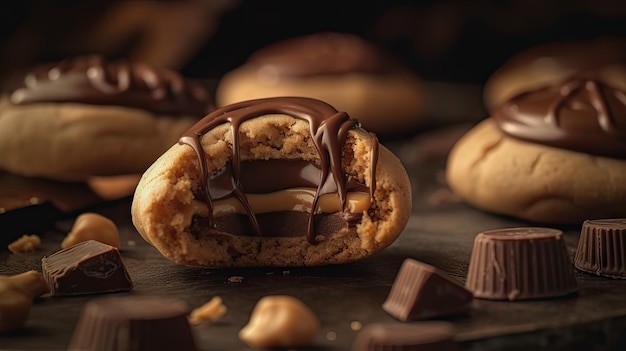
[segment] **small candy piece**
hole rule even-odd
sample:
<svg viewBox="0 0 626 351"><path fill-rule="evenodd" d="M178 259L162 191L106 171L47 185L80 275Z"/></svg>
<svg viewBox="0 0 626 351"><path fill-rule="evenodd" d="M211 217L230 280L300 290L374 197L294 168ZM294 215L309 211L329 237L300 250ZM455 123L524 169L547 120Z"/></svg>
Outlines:
<svg viewBox="0 0 626 351"><path fill-rule="evenodd" d="M18 253L25 253L35 251L41 244L41 239L36 235L23 235L18 239L7 246L10 252L17 254Z"/></svg>
<svg viewBox="0 0 626 351"><path fill-rule="evenodd" d="M606 277L618 279L626 279L626 218L615 218L613 219L606 219L586 220L583 224L574 261L575 267L582 271Z"/></svg>
<svg viewBox="0 0 626 351"><path fill-rule="evenodd" d="M478 234L475 239L466 281L466 288L473 292L474 297L497 300L520 300L546 298L561 296L576 292L578 288L574 269L563 238L562 231L556 229L536 227L520 227L486 231Z"/></svg>
<svg viewBox="0 0 626 351"><path fill-rule="evenodd" d="M460 350L459 344L453 339L454 335L454 327L450 322L436 321L428 321L430 322L404 323L376 323L367 325L359 332L352 345L352 351L386 351L390 350L397 351L440 351L455 351Z"/></svg>
<svg viewBox="0 0 626 351"><path fill-rule="evenodd" d="M308 346L312 343L319 331L320 323L316 315L301 301L294 297L282 295L266 296L259 300L252 313L248 324L239 331L239 338L249 346L253 348L294 347Z"/></svg>
<svg viewBox="0 0 626 351"><path fill-rule="evenodd" d="M40 273L33 271L26 272L12 276L0 276L0 333L9 332L23 326L28 318L30 312L33 299L45 293L49 292L48 286Z"/></svg>
<svg viewBox="0 0 626 351"><path fill-rule="evenodd" d="M97 213L84 213L78 216L70 232L63 241L61 245L64 249L84 241L90 240L94 240L119 248L120 244L119 232L117 227L113 221Z"/></svg>
<svg viewBox="0 0 626 351"><path fill-rule="evenodd" d="M472 293L465 288L446 273L434 267L413 259L406 259L403 263L393 284L386 301L382 304L383 309L396 318L402 321L425 319L462 313L467 311L473 298Z"/></svg>
<svg viewBox="0 0 626 351"><path fill-rule="evenodd" d="M215 296L209 301L203 305L193 310L190 315L188 319L190 324L196 325L201 323L204 321L216 321L223 317L227 311L227 307L223 303L221 297Z"/></svg>
<svg viewBox="0 0 626 351"><path fill-rule="evenodd" d="M109 297L92 300L85 305L67 350L98 350L102 351L125 350L141 351L146 350L171 350L196 351L195 341L189 324L187 320L188 307L186 303L174 298L155 296L126 296L124 297Z"/></svg>
<svg viewBox="0 0 626 351"><path fill-rule="evenodd" d="M52 296L82 295L86 294L125 291L131 290L133 286L132 280L128 273L117 248L94 240L88 240L59 251L51 255L42 258L43 275L50 287Z"/></svg>

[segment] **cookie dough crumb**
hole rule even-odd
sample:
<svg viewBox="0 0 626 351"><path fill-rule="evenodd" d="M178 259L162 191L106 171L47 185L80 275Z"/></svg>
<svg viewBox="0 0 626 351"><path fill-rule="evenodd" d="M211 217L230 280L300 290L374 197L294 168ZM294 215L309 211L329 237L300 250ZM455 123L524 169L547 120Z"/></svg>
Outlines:
<svg viewBox="0 0 626 351"><path fill-rule="evenodd" d="M228 278L228 282L231 283L239 283L243 282L244 277L242 276L232 276Z"/></svg>
<svg viewBox="0 0 626 351"><path fill-rule="evenodd" d="M36 235L24 235L8 245L8 249L13 253L17 254L22 253L32 252L39 248L41 244L41 239Z"/></svg>
<svg viewBox="0 0 626 351"><path fill-rule="evenodd" d="M193 310L190 314L188 319L190 324L197 325L205 321L213 322L219 320L224 316L228 309L223 303L221 297L215 296L205 304Z"/></svg>

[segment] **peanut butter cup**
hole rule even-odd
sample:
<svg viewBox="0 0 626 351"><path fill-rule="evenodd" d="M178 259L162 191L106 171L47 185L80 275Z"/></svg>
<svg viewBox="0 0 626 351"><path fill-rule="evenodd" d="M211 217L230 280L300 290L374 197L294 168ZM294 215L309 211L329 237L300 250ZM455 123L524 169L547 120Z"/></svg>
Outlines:
<svg viewBox="0 0 626 351"><path fill-rule="evenodd" d="M582 271L610 278L626 279L626 218L615 218L613 219L604 219L586 220L583 224L574 260L574 264L576 268Z"/></svg>
<svg viewBox="0 0 626 351"><path fill-rule="evenodd" d="M82 312L67 350L100 350L104 351L113 350L196 350L195 340L187 319L188 307L185 302L174 298L155 296L128 296L124 297L112 297L95 299L87 303Z"/></svg>
<svg viewBox="0 0 626 351"><path fill-rule="evenodd" d="M479 233L475 238L466 281L466 288L473 292L474 297L495 300L521 300L547 298L567 295L576 292L578 288L574 269L568 254L562 231L557 229L537 227L519 227L492 230Z"/></svg>

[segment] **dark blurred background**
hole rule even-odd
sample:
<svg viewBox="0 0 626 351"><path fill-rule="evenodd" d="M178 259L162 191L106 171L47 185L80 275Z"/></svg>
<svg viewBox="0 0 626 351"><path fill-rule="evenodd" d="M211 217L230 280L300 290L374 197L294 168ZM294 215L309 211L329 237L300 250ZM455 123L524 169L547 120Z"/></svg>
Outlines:
<svg viewBox="0 0 626 351"><path fill-rule="evenodd" d="M534 45L554 41L602 36L626 36L626 2L618 0L529 0L490 1L484 0L452 1L322 1L252 0L70 1L29 0L25 1L5 1L0 4L0 73L4 74L39 62L54 61L78 54L99 53L111 58L128 57L175 69L191 77L216 78L243 63L253 51L271 42L293 36L325 31L338 31L356 33L389 50L408 63L424 78L442 81L481 83L512 54Z"/></svg>

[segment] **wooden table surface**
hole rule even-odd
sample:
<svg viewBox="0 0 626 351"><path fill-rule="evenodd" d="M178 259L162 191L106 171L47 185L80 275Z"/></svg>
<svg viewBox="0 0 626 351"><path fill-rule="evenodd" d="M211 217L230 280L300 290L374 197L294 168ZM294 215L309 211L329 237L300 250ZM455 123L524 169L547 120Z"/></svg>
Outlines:
<svg viewBox="0 0 626 351"><path fill-rule="evenodd" d="M164 295L183 299L192 308L198 307L214 296L220 296L229 311L219 322L192 326L199 350L249 350L238 338L238 331L245 325L256 302L265 295L287 294L301 299L316 313L321 322L321 330L313 345L305 350L349 350L358 330L351 329L351 323L398 322L381 308L403 259L412 258L436 266L464 282L474 238L480 231L515 226L532 226L536 224L482 212L452 199L441 182L447 141L462 128L402 140L385 142L404 162L411 177L414 191L413 213L404 232L394 244L380 253L358 262L328 267L255 269L204 269L176 265L164 258L138 235L130 220L130 198L104 203L90 209L113 219L120 229L122 256L135 285L133 290L115 295ZM626 280L615 280L577 272L579 293L565 298L515 302L474 299L468 314L447 320L456 326L456 337L464 350L623 350L626 345ZM62 350L67 348L78 318L86 302L109 294L60 298L44 296L35 300L26 327L7 335L0 335L0 350ZM41 258L60 249L60 243L71 227L74 217L70 216L56 222L54 226L41 234L43 246L33 253L13 254L5 250L0 252L0 275L16 274L32 269L41 271ZM575 251L581 226L562 227L571 256ZM230 277L243 277L242 281L230 281Z"/></svg>

